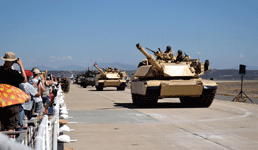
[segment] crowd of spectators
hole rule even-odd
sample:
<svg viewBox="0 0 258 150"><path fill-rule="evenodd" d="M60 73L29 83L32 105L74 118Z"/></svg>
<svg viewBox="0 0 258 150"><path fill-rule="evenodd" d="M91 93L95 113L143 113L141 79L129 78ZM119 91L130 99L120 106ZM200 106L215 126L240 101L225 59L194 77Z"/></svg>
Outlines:
<svg viewBox="0 0 258 150"><path fill-rule="evenodd" d="M61 82L61 78L57 77L53 77L52 75L48 74L47 70L42 73L39 68L35 67L30 70L24 70L21 59L15 57L15 54L11 52L6 52L4 56L0 59L4 60L4 64L0 68L0 84L8 84L19 88L29 95L29 97L25 103L7 106L5 107L0 107L0 115L1 113L0 122L0 127L1 131L18 131L23 130L24 126L24 120L30 120L33 115L38 115L40 119L44 114L51 115L51 112L47 111L52 107L54 99L57 93L57 89ZM12 64L17 63L20 68L20 72L14 69Z"/></svg>

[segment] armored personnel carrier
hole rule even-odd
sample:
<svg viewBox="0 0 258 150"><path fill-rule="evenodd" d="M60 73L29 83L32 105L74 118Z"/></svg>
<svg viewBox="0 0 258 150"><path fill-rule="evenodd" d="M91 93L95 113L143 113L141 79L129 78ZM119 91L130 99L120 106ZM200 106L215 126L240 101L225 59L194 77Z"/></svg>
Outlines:
<svg viewBox="0 0 258 150"><path fill-rule="evenodd" d="M199 59L190 59L190 55L185 55L184 59L180 60L178 56L174 56L174 51L167 53L162 52L161 50L153 53L157 56L157 60L153 55L148 54L142 47L139 43L135 46L144 54L147 59L142 60L141 64L135 74L131 84L131 92L133 104L138 105L143 105L156 104L158 101L158 99L167 98L180 98L180 102L186 106L192 107L209 107L213 101L218 86L215 81L204 80L198 76L203 75L209 68L209 61L207 60L202 64Z"/></svg>
<svg viewBox="0 0 258 150"><path fill-rule="evenodd" d="M94 85L95 87L95 83L96 79L95 78L97 73L93 71L87 70L89 71L85 71L87 72L83 74L81 80L80 85L84 88L85 88L90 85L93 87Z"/></svg>
<svg viewBox="0 0 258 150"><path fill-rule="evenodd" d="M102 69L98 68L98 67L95 63L94 66L95 67L99 70L100 73L96 75L96 79L97 79L95 84L96 90L101 91L102 91L104 87L117 87L117 90L125 90L126 84L125 76L126 78L127 76L127 75L124 71L120 71L116 69L110 68L105 68L103 72Z"/></svg>

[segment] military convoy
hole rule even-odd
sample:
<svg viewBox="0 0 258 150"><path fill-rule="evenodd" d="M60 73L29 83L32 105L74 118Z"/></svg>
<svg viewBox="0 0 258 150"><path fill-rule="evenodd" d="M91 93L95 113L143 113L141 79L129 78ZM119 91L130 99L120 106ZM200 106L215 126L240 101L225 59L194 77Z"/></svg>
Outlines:
<svg viewBox="0 0 258 150"><path fill-rule="evenodd" d="M166 51L162 52L159 47L159 51L155 51L145 48L153 52L156 58L152 55L148 54L145 50L140 44L136 44L136 46L144 55L148 59L144 59L138 64L138 69L135 73L131 78L130 85L131 91L132 101L134 105L139 105L143 106L156 104L158 101L158 99L169 98L179 98L181 103L185 106L194 107L209 107L212 103L216 93L217 89L217 83L213 81L209 80L205 80L199 77L209 70L209 61L207 60L202 64L199 59L193 59L188 55L183 56L182 52L183 51L179 50L177 55L174 55L174 51L171 52L171 47L168 46ZM126 84L126 79L127 75L124 71L120 71L116 69L110 68L104 68L103 70L98 67L95 62L94 67L99 70L99 74L94 74L93 72L89 72L77 78L80 85L86 87L89 85L95 85L97 91L102 91L104 87L117 87L117 90L125 90Z"/></svg>
<svg viewBox="0 0 258 150"><path fill-rule="evenodd" d="M104 68L104 71L101 69L95 64L94 63L94 67L99 70L99 74L96 75L96 79L95 86L97 91L102 91L104 87L117 87L117 90L125 90L126 84L126 80L124 79L128 76L127 75L124 71L120 71L116 69L110 68Z"/></svg>
<svg viewBox="0 0 258 150"><path fill-rule="evenodd" d="M209 107L213 101L218 86L215 81L205 80L201 79L199 76L203 75L209 68L209 61L207 60L202 64L199 59L191 59L190 56L185 54L185 57L180 56L184 59L179 60L179 55L174 55L174 51L167 53L160 51L154 52L154 55L157 56L157 60L153 55L148 54L142 47L139 43L135 46L144 54L147 59L142 60L138 67L139 67L135 74L133 79L131 82L131 92L133 104L138 105L143 105L156 104L158 101L158 99L167 98L180 98L180 102L186 106Z"/></svg>

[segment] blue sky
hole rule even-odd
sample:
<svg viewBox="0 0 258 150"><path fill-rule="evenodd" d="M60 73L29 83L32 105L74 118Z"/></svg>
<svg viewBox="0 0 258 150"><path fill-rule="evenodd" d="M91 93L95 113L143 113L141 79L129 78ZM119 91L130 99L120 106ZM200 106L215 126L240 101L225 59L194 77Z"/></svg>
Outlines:
<svg viewBox="0 0 258 150"><path fill-rule="evenodd" d="M17 57L20 57L25 67L43 66L58 67L68 65L78 65L87 67L91 65L96 61L98 63L109 63L118 62L127 64L138 65L138 62L145 58L143 54L138 51L135 45L139 42L144 48L147 47L157 51L159 47L164 51L167 45L171 46L174 51L181 49L193 58L200 58L203 63L208 58L211 64L211 68L220 69L225 69L234 67L240 64L244 64L258 67L257 59L258 53L258 0L182 0L178 1L170 0L132 0L128 1L118 0L73 0L54 0L33 0L10 0L0 2L0 55L3 56L5 52L10 51L15 53Z"/></svg>

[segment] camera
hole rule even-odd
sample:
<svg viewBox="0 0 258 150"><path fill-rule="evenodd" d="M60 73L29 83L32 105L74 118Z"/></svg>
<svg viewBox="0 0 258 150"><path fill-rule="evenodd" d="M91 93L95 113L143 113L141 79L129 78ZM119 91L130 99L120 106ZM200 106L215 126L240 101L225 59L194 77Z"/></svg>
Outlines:
<svg viewBox="0 0 258 150"><path fill-rule="evenodd" d="M38 86L40 84L41 80L38 80L37 85Z"/></svg>
<svg viewBox="0 0 258 150"><path fill-rule="evenodd" d="M20 59L18 58L14 61L14 63L18 63L16 62Z"/></svg>
<svg viewBox="0 0 258 150"><path fill-rule="evenodd" d="M48 80L52 80L51 75L52 74L48 74L47 79Z"/></svg>

